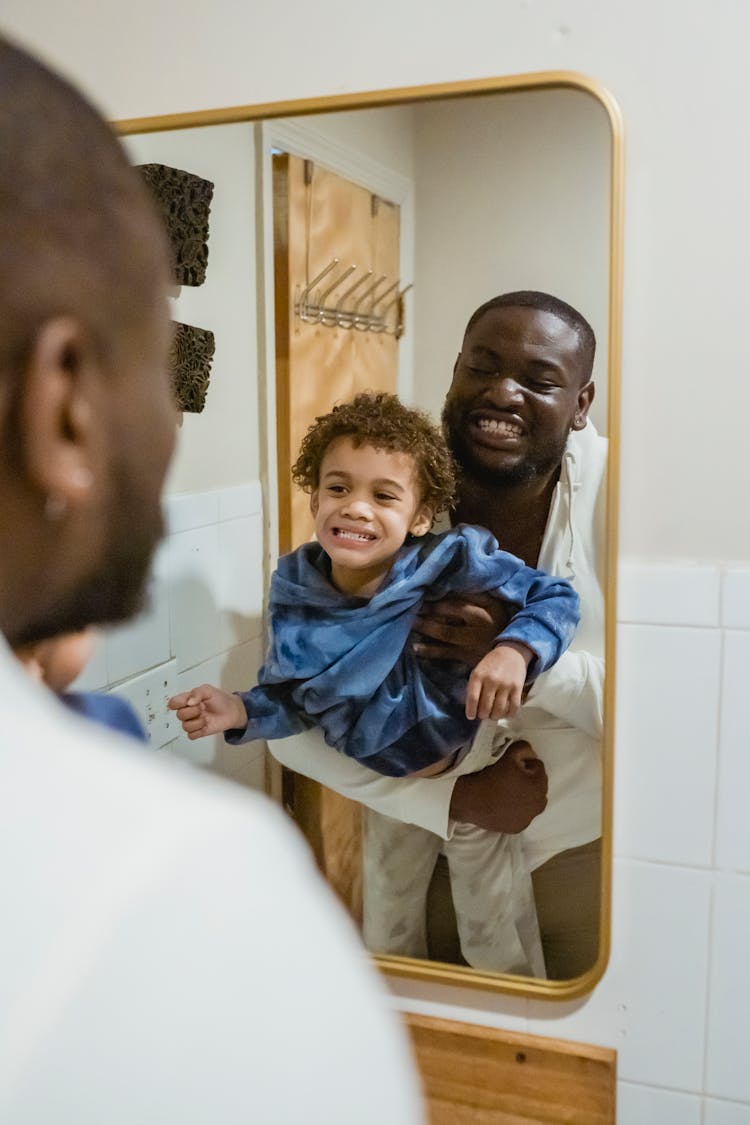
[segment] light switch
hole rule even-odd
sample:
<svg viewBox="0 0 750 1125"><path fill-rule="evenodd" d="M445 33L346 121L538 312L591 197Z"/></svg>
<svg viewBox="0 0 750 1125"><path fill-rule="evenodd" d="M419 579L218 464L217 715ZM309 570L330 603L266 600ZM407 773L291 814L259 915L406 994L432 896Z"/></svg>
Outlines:
<svg viewBox="0 0 750 1125"><path fill-rule="evenodd" d="M181 728L175 713L169 710L166 705L168 699L177 692L176 661L172 660L143 674L124 681L111 690L111 694L118 696L128 701L134 708L146 732L149 743L155 749L163 746L177 738Z"/></svg>

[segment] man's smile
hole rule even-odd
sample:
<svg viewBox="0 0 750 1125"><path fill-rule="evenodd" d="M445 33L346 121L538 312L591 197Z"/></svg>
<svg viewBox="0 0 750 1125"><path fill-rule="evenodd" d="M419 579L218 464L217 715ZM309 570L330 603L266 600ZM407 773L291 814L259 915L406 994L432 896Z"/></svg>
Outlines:
<svg viewBox="0 0 750 1125"><path fill-rule="evenodd" d="M527 432L525 425L517 415L499 415L476 411L471 413L468 420L471 430L483 439L489 439L490 444L503 444L507 441L513 442L525 436Z"/></svg>

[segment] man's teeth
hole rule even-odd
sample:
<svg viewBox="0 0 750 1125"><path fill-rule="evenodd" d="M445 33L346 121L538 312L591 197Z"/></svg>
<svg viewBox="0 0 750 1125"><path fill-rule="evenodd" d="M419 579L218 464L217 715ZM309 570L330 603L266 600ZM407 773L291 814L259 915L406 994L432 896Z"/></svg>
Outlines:
<svg viewBox="0 0 750 1125"><path fill-rule="evenodd" d="M488 419L484 418L479 420L479 428L486 432L506 436L519 436L522 432L521 425L505 420Z"/></svg>
<svg viewBox="0 0 750 1125"><path fill-rule="evenodd" d="M366 534L354 532L342 529L337 529L336 533L337 537L351 540L359 542L369 542L373 540L374 536Z"/></svg>

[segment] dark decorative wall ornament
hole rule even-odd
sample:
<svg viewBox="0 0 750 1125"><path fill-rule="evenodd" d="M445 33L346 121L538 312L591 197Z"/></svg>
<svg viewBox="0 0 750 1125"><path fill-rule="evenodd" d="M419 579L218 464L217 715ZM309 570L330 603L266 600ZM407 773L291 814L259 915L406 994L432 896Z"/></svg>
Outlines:
<svg viewBox="0 0 750 1125"><path fill-rule="evenodd" d="M156 199L165 220L174 256L174 274L177 285L200 286L205 279L208 256L209 213L214 190L213 183L186 171L155 163L150 163L139 166Z"/></svg>
<svg viewBox="0 0 750 1125"><path fill-rule="evenodd" d="M198 413L203 411L210 378L211 366L215 349L215 335L210 331L193 326L175 322L175 334L170 354L169 368L178 407L181 411Z"/></svg>

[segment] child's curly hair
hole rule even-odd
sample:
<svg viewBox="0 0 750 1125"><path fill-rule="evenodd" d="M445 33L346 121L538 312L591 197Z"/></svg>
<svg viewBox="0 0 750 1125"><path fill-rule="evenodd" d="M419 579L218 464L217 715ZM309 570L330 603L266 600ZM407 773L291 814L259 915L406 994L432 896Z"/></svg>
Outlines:
<svg viewBox="0 0 750 1125"><path fill-rule="evenodd" d="M408 454L413 457L421 495L420 500L436 514L450 507L454 500L456 488L456 466L441 430L424 411L407 407L393 394L369 391L358 394L352 401L335 406L328 414L318 416L309 428L301 444L299 456L292 468L293 481L306 492L312 492L318 487L321 464L328 449L335 440L341 437L350 437L355 447L370 445L377 449Z"/></svg>

